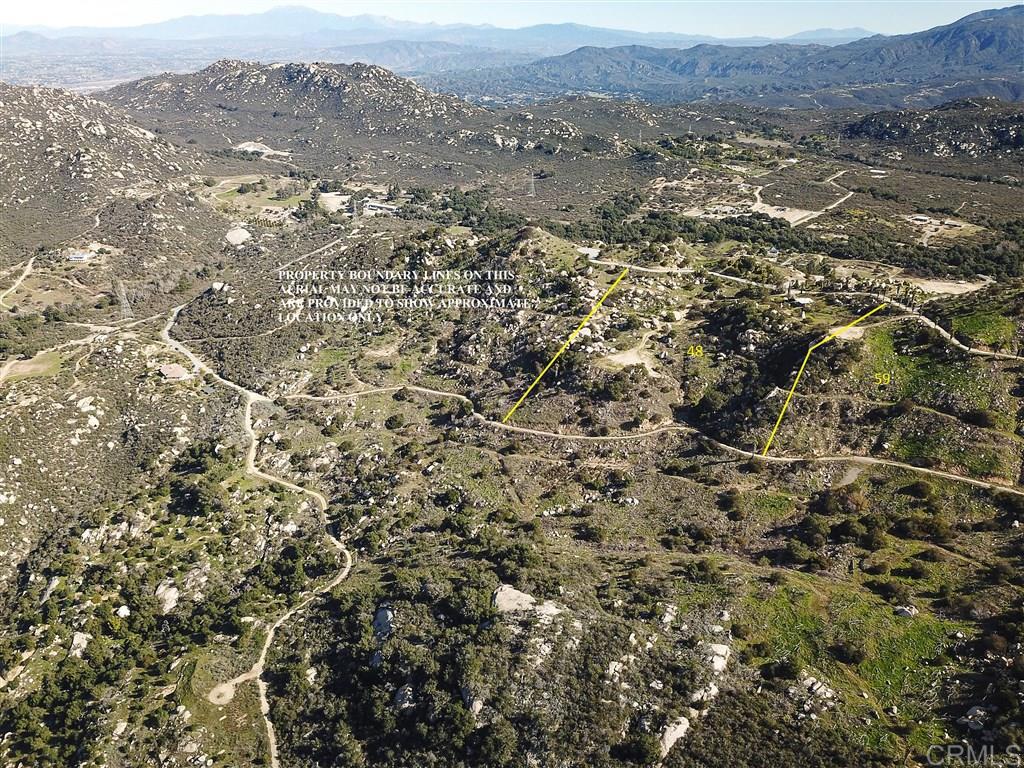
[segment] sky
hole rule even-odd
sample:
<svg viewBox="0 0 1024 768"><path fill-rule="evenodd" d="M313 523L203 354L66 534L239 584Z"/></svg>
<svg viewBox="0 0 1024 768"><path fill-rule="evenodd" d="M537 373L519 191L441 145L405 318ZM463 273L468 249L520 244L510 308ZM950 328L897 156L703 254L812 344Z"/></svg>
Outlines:
<svg viewBox="0 0 1024 768"><path fill-rule="evenodd" d="M712 3L705 0L559 0L523 0L513 1L450 0L445 2L401 0L187 0L43 0L39 2L8 2L0 13L0 25L78 26L128 26L187 15L253 13L283 5L300 5L343 15L371 14L418 22L490 24L503 27L519 27L533 24L569 22L640 31L663 31L731 37L756 36L779 37L810 29L860 27L884 34L907 33L945 24L975 11L1014 4L1010 2L964 2L960 0L835 0L720 0Z"/></svg>

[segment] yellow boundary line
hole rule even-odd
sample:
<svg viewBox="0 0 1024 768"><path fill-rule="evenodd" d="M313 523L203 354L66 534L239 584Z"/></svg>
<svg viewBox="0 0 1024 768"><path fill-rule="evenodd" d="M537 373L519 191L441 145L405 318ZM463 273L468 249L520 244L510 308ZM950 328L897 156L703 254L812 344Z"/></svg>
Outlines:
<svg viewBox="0 0 1024 768"><path fill-rule="evenodd" d="M838 337L843 333L888 305L887 303L882 303L839 330L810 347L807 352L781 410L766 444L762 452L762 457L767 455L790 403L812 352L819 347Z"/></svg>
<svg viewBox="0 0 1024 768"><path fill-rule="evenodd" d="M600 298L587 315L543 369L537 376L519 399L503 418L501 423L505 424L529 395L554 363L564 352L579 333L590 320L629 271L627 266L618 276L612 284Z"/></svg>

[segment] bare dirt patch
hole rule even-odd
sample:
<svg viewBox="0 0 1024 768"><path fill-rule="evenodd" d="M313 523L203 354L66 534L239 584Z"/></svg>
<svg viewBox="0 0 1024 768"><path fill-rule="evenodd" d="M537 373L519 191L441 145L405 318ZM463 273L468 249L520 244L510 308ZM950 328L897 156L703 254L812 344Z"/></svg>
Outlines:
<svg viewBox="0 0 1024 768"><path fill-rule="evenodd" d="M989 285L990 281L980 281L970 282L961 280L951 281L906 277L899 278L913 284L927 293L946 295L959 295L976 291Z"/></svg>

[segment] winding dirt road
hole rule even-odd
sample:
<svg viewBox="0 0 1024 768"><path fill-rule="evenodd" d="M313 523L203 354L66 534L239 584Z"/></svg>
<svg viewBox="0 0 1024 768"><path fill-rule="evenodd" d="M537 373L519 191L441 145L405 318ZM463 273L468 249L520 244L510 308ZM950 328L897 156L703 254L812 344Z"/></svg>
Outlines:
<svg viewBox="0 0 1024 768"><path fill-rule="evenodd" d="M779 464L814 463L847 463L893 467L926 475L964 483L991 490L1000 490L1024 497L1024 490L1013 486L977 479L939 470L916 466L899 461L859 455L834 455L803 457L766 456L717 441L691 426L674 424L629 434L604 436L571 434L517 426L490 419L475 410L473 402L462 394L412 385L404 385L364 390L331 396L291 395L286 398L325 402L329 402L366 395L406 390L436 397L455 399L468 404L474 409L472 413L473 418L490 428L539 437L560 440L603 443L642 440L670 433L681 433L697 435L723 451L740 457Z"/></svg>
<svg viewBox="0 0 1024 768"><path fill-rule="evenodd" d="M14 283L2 293L0 293L0 308L3 308L7 297L13 293L32 272L35 257L31 257L28 261L24 269Z"/></svg>
<svg viewBox="0 0 1024 768"><path fill-rule="evenodd" d="M158 336L163 344L188 359L195 369L243 397L243 428L248 439L245 468L247 474L307 496L317 505L324 525L324 535L343 557L344 565L331 579L308 591L302 599L278 617L268 628L257 658L249 670L212 688L207 697L212 704L222 706L232 701L237 686L253 681L257 684L259 703L267 734L270 768L279 768L278 750L275 731L271 720L267 686L262 677L269 652L279 629L320 595L333 589L349 575L353 562L351 551L327 530L326 512L328 504L325 495L262 471L256 463L258 441L253 425L252 407L255 402L270 402L270 398L224 378L183 343L173 338L170 333L184 305L172 309ZM375 394L406 390L432 397L452 399L468 404L472 409L472 417L488 428L549 439L604 443L636 441L676 432L698 435L724 452L749 459L779 464L822 463L887 466L925 475L1024 496L1024 489L891 460L857 455L798 457L765 456L720 442L687 425L669 425L631 434L606 436L569 434L518 426L490 419L477 411L472 400L460 393L407 384L386 387L370 388L332 396L290 395L288 399L328 402ZM969 353L1008 359L1021 360L1018 356L968 348L935 323L909 307L882 296L860 293L886 301L937 330L948 342ZM91 343L94 337L90 336L57 347ZM14 361L8 360L0 371L0 383ZM118 332L128 327L102 326L102 332ZM154 318L131 322L132 327Z"/></svg>
<svg viewBox="0 0 1024 768"><path fill-rule="evenodd" d="M831 296L861 296L868 297L884 302L907 313L904 318L918 321L938 332L949 344L971 355L1024 362L1024 356L970 347L964 344L934 321L916 309L886 295L865 291L845 291L807 290L801 292L806 295ZM770 290L780 290L778 286L716 272L708 271L708 274L724 279ZM604 266L611 266L621 268L638 269L632 265L626 263L607 260L597 260L588 257L588 261ZM693 271L680 268L660 268L657 272L680 274L689 274ZM898 320L903 318L896 317L890 320Z"/></svg>
<svg viewBox="0 0 1024 768"><path fill-rule="evenodd" d="M272 768L280 768L276 735L270 715L270 708L266 684L262 677L268 654L279 628L304 609L318 596L333 589L349 575L353 561L351 553L343 543L328 531L326 513L328 501L320 492L303 487L259 469L256 462L258 439L253 427L252 407L254 402L269 402L270 398L222 377L183 343L171 337L170 333L184 305L173 308L160 333L161 340L169 347L187 358L195 369L207 375L219 383L241 394L243 398L243 429L248 439L248 447L245 460L246 473L270 483L277 484L292 491L309 496L318 507L324 528L324 535L343 557L344 565L334 577L308 592L305 597L276 619L268 628L257 659L249 670L212 688L206 698L213 704L222 706L232 701L237 686L252 681L256 681L260 706L267 736L269 761Z"/></svg>
<svg viewBox="0 0 1024 768"><path fill-rule="evenodd" d="M252 403L261 396L251 392L245 397L243 415L243 427L250 441L245 464L247 473L271 483L276 483L293 491L307 495L313 499L318 506L325 528L325 536L341 554L344 560L343 568L331 579L307 593L305 597L276 619L268 628L257 659L249 670L212 688L206 698L213 704L221 707L232 701L237 686L252 681L256 681L261 712L267 733L269 760L272 768L278 768L279 764L276 735L271 718L267 686L262 677L269 651L279 628L304 609L318 596L333 589L348 576L352 566L352 555L343 543L327 531L326 524L327 499L320 492L305 488L260 470L256 465L257 438L252 426Z"/></svg>
<svg viewBox="0 0 1024 768"><path fill-rule="evenodd" d="M868 292L814 292L810 291L806 293L816 293L836 295L846 295L851 296L856 295L865 296L887 302L891 306L901 309L913 318L939 333L949 344L967 353L974 355L1007 360L1024 361L1024 357L1012 354L973 348L964 344L934 321L913 308L898 301L880 294Z"/></svg>
<svg viewBox="0 0 1024 768"><path fill-rule="evenodd" d="M276 269L285 269L309 257L320 253L343 241L343 237L339 237L312 251L303 254L294 258L289 261L278 266Z"/></svg>
<svg viewBox="0 0 1024 768"><path fill-rule="evenodd" d="M844 174L847 170L842 170L825 179L825 182L845 193L842 197L818 210L800 218L792 223L794 227L812 220L835 208L851 198L855 192L846 189L835 182L835 180Z"/></svg>

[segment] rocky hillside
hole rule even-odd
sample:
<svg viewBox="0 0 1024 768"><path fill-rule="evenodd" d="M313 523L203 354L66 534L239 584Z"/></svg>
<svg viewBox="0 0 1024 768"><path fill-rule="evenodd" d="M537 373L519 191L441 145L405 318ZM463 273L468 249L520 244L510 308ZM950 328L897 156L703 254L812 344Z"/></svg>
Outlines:
<svg viewBox="0 0 1024 768"><path fill-rule="evenodd" d="M363 64L342 65L287 63L266 65L226 59L193 74L167 74L116 86L102 96L133 112L155 129L182 144L193 143L219 156L241 157L257 144L272 150L268 161L336 174L341 167L352 173L379 172L406 179L421 179L425 171L449 183L510 166L563 162L583 151L585 128L546 109L493 111L472 105L457 98L434 93L381 67Z"/></svg>
<svg viewBox="0 0 1024 768"><path fill-rule="evenodd" d="M91 98L61 90L16 87L0 83L0 215L4 219L0 246L15 248L51 245L84 229L103 205L113 196L144 197L166 186L167 182L199 171L199 157L160 138L136 123L127 113Z"/></svg>
<svg viewBox="0 0 1024 768"><path fill-rule="evenodd" d="M437 95L380 67L362 64L343 65L312 63L265 64L223 59L194 74L166 74L120 85L107 92L105 97L125 107L147 113L173 112L232 125L272 123L276 119L311 121L332 119L344 121L356 132L371 135L419 134L425 130L442 128L476 113L477 109L455 98Z"/></svg>
<svg viewBox="0 0 1024 768"><path fill-rule="evenodd" d="M902 110L873 113L845 127L844 134L851 138L866 138L889 144L904 150L941 157L964 156L975 157L1024 149L1024 109L1018 104L1007 103L996 99L973 99L951 102L930 110Z"/></svg>

